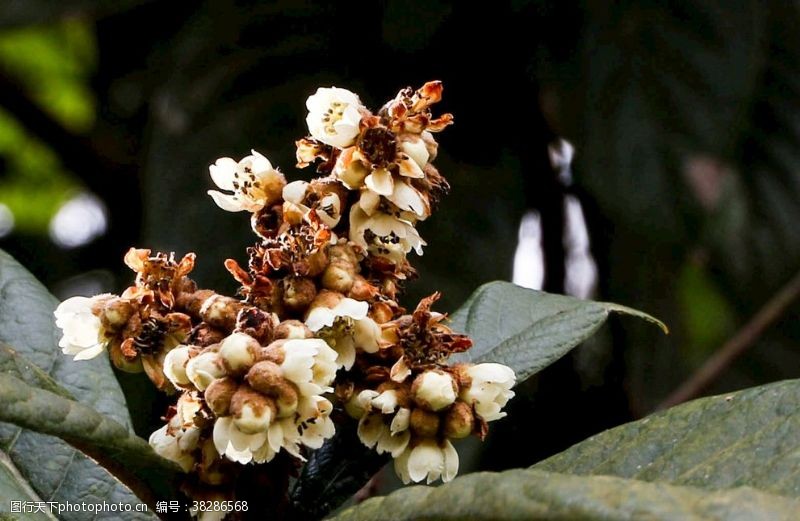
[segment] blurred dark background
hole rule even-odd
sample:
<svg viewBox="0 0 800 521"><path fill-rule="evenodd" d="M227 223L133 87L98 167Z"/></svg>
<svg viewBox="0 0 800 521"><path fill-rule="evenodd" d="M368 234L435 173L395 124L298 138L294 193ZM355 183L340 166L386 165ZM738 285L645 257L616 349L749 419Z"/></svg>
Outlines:
<svg viewBox="0 0 800 521"><path fill-rule="evenodd" d="M477 467L493 470L532 463L600 430L649 413L782 288L800 266L800 17L795 3L771 1L587 2L516 0L487 3L427 1L313 2L6 0L0 4L0 242L60 297L122 290L132 278L121 259L129 245L199 255L195 275L200 285L231 294L237 288L221 264L226 257L245 259L244 249L252 240L246 215L221 212L204 192L212 186L206 167L220 156L243 157L253 147L281 167L291 181L311 174L294 170L294 140L304 135L305 100L317 87L334 85L355 91L374 109L403 87L443 79L446 92L438 110L455 113L456 124L441 135L438 166L453 190L421 230L429 245L417 262L421 277L410 286L405 305L437 289L445 293L439 310L454 311L479 284L496 279L514 280L549 291L618 302L653 313L671 326L672 334L664 337L646 323L612 321L598 336L520 388L509 419L499 423ZM706 392L720 392L800 375L797 306L788 308ZM135 377L121 376L141 435L147 435L164 409L149 405L148 387Z"/></svg>

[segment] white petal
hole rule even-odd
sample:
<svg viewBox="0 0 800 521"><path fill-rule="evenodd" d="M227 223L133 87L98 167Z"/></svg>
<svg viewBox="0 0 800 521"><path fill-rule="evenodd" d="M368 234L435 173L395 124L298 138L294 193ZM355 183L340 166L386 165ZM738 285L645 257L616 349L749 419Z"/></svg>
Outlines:
<svg viewBox="0 0 800 521"><path fill-rule="evenodd" d="M394 183L394 188L392 194L387 198L402 210L411 210L418 216L422 218L427 216L427 208L424 200L419 192L404 182L399 181Z"/></svg>
<svg viewBox="0 0 800 521"><path fill-rule="evenodd" d="M330 327L333 325L337 315L332 309L323 307L317 307L311 310L305 322L305 324L314 332L318 331L324 327Z"/></svg>
<svg viewBox="0 0 800 521"><path fill-rule="evenodd" d="M401 149L422 168L427 164L430 156L424 141L420 138L416 138L418 139L403 141L401 145Z"/></svg>
<svg viewBox="0 0 800 521"><path fill-rule="evenodd" d="M449 440L445 438L443 452L444 450L444 470L442 478L442 482L449 482L457 475L459 466L459 457L457 451Z"/></svg>
<svg viewBox="0 0 800 521"><path fill-rule="evenodd" d="M407 430L410 422L410 416L411 410L407 408L401 407L397 412L394 417L390 425L390 431L394 434Z"/></svg>
<svg viewBox="0 0 800 521"><path fill-rule="evenodd" d="M226 211L233 212L238 212L246 209L241 199L236 196L228 194L224 194L220 192L212 190L207 191L217 205L217 206Z"/></svg>
<svg viewBox="0 0 800 521"><path fill-rule="evenodd" d="M356 349L352 338L348 336L338 339L335 348L337 354L336 363L339 367L342 367L346 370L351 369L354 364L356 357Z"/></svg>
<svg viewBox="0 0 800 521"><path fill-rule="evenodd" d="M258 152L251 149L251 153L252 155L245 158L238 164L242 165L246 161L249 163L251 170L255 175L266 173L274 170L270 161L264 156Z"/></svg>
<svg viewBox="0 0 800 521"><path fill-rule="evenodd" d="M358 205L361 207L366 215L373 215L377 209L380 202L380 196L376 193L371 190L362 190Z"/></svg>
<svg viewBox="0 0 800 521"><path fill-rule="evenodd" d="M359 422L357 431L359 438L364 445L371 448L377 443L385 427L381 414L370 413L363 416Z"/></svg>
<svg viewBox="0 0 800 521"><path fill-rule="evenodd" d="M367 315L369 309L369 305L367 302L359 301L349 298L343 298L332 310L336 316L345 317L349 317L358 320L364 319Z"/></svg>
<svg viewBox="0 0 800 521"><path fill-rule="evenodd" d="M408 463L409 475L412 481L418 482L427 477L427 482L430 483L440 477L444 468L444 453L433 440L425 439L412 449Z"/></svg>
<svg viewBox="0 0 800 521"><path fill-rule="evenodd" d="M210 165L209 171L213 181L218 187L224 190L233 190L234 175L236 171L237 167L236 161L228 157L217 159L214 165Z"/></svg>
<svg viewBox="0 0 800 521"><path fill-rule="evenodd" d="M396 457L403 453L409 443L411 435L410 431L404 431L395 435L384 429L377 443L375 450L380 454L387 452L391 453L393 457Z"/></svg>
<svg viewBox="0 0 800 521"><path fill-rule="evenodd" d="M355 321L354 328L354 340L357 347L368 353L376 353L379 349L379 338L381 334L380 328L375 321L368 317Z"/></svg>
<svg viewBox="0 0 800 521"><path fill-rule="evenodd" d="M105 348L105 344L100 343L94 346L83 350L75 355L74 358L75 361L88 360L93 358L99 355L103 352Z"/></svg>
<svg viewBox="0 0 800 521"><path fill-rule="evenodd" d="M368 188L376 193L384 196L388 196L392 194L394 181L391 173L387 169L379 168L374 170L365 178L365 183Z"/></svg>
<svg viewBox="0 0 800 521"><path fill-rule="evenodd" d="M296 181L289 183L283 188L282 195L284 200L290 202L297 204L301 204L305 196L309 183L302 181Z"/></svg>
<svg viewBox="0 0 800 521"><path fill-rule="evenodd" d="M409 472L409 462L410 456L412 449L406 448L399 456L395 457L394 461L394 465L395 471L397 475L405 485L406 484L410 483L411 479Z"/></svg>
<svg viewBox="0 0 800 521"><path fill-rule="evenodd" d="M401 176L413 178L424 178L425 176L423 171L417 163L417 162L411 159L405 159L398 162L399 169L398 171Z"/></svg>
<svg viewBox="0 0 800 521"><path fill-rule="evenodd" d="M372 400L372 405L381 410L382 413L387 414L394 412L397 407L397 393L393 390L388 390L380 393L381 394Z"/></svg>

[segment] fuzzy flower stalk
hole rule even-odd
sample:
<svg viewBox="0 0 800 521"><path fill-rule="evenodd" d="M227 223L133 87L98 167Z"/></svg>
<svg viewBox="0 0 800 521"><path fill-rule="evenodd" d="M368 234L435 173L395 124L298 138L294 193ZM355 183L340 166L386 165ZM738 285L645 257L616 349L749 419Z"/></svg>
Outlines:
<svg viewBox="0 0 800 521"><path fill-rule="evenodd" d="M450 329L446 315L432 310L439 293L421 300L409 314L399 302L405 284L417 274L410 260L427 245L416 226L429 217L450 186L433 165L439 147L434 136L453 122L451 114L433 115L432 108L442 97L442 83L433 81L417 89L405 88L375 113L366 108L355 93L338 87L320 88L306 100L308 135L296 142L297 167L315 166L318 176L310 181L289 181L266 157L255 151L241 159L219 158L208 169L216 189L207 192L221 210L248 213L256 239L246 252L246 262L228 258L224 266L241 286L236 298L199 288L189 277L196 258L131 248L124 261L136 274L133 284L120 295L68 298L55 311L63 352L78 361L107 354L119 369L144 372L158 389L174 397L174 404L164 414L164 425L149 438L155 451L178 464L187 474L184 490L193 498L235 499L243 469L258 468L273 478L267 483L287 483L312 452L333 437L340 422L356 422L358 437L364 446L392 458L396 472L405 483L454 479L460 462L452 440L486 435L489 423L504 417L503 408L514 395L515 373L505 365L453 363L450 355L470 349L471 339ZM279 485L262 492L279 497L287 491Z"/></svg>

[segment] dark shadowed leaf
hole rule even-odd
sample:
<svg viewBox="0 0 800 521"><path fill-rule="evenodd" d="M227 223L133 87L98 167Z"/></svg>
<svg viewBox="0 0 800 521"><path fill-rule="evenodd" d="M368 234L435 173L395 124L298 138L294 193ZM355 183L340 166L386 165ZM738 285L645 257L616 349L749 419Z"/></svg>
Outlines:
<svg viewBox="0 0 800 521"><path fill-rule="evenodd" d="M177 466L157 455L146 441L130 433L128 429L114 421L79 403L49 391L31 386L10 374L0 372L0 421L8 422L34 431L59 437L88 455L116 475L141 497L154 504L156 499L175 497L173 482L178 470Z"/></svg>
<svg viewBox="0 0 800 521"><path fill-rule="evenodd" d="M792 520L800 507L800 502L745 487L713 492L700 489L605 476L571 476L535 470L512 470L501 473L478 473L459 478L439 487L417 486L403 489L384 497L373 498L334 517L336 521L421 520L577 520L669 520L682 521L688 519L717 520L749 520L753 519Z"/></svg>
<svg viewBox="0 0 800 521"><path fill-rule="evenodd" d="M497 362L510 366L515 370L519 383L557 360L594 333L608 318L611 313L629 314L653 322L667 332L665 325L648 314L616 304L591 301L526 289L510 283L497 281L481 286L453 316L450 325L455 331L469 334L474 342L474 347L456 358L460 360L472 362Z"/></svg>
<svg viewBox="0 0 800 521"><path fill-rule="evenodd" d="M53 381L82 404L92 408L120 424L127 432L130 428L130 420L124 399L111 370L107 357L100 357L87 362L75 362L61 353L58 344L59 334L55 326L53 314L57 301L30 273L6 253L0 250L0 341L13 346L20 359L3 358L3 369L14 367L11 373L21 377L31 385L38 380L43 388L54 392ZM43 501L83 501L87 503L120 502L131 504L141 503L134 494L117 479L84 455L59 439L6 424L0 424L0 448L7 456L7 460ZM66 512L61 515L68 520L81 520L81 512ZM133 519L152 519L152 514L133 514ZM113 519L112 512L98 515L102 519ZM42 372L33 369L30 365L38 367Z"/></svg>
<svg viewBox="0 0 800 521"><path fill-rule="evenodd" d="M585 475L598 474L692 486L713 490L743 486L748 486L772 493L798 498L800 494L800 394L800 380L791 380L767 385L729 394L700 399L613 429L592 437L538 464L534 468L550 471Z"/></svg>

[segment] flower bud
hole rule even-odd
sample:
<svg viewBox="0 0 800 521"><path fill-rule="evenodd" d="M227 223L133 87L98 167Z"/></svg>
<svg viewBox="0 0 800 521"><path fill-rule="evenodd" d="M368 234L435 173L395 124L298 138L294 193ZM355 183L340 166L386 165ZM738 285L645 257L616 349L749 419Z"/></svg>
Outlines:
<svg viewBox="0 0 800 521"><path fill-rule="evenodd" d="M420 408L416 408L411 412L410 421L410 426L414 432L423 437L433 437L438 433L440 422L439 414L434 413Z"/></svg>
<svg viewBox="0 0 800 521"><path fill-rule="evenodd" d="M135 311L133 304L129 300L120 298L112 298L101 302L99 314L103 327L113 330L117 330L126 324Z"/></svg>
<svg viewBox="0 0 800 521"><path fill-rule="evenodd" d="M186 376L200 391L204 391L213 380L226 375L218 353L211 351L206 351L190 359L185 366L186 370Z"/></svg>
<svg viewBox="0 0 800 521"><path fill-rule="evenodd" d="M347 293L353 286L359 265L357 257L351 246L344 244L333 245L329 250L330 263L324 272L321 280L323 288L343 293Z"/></svg>
<svg viewBox="0 0 800 521"><path fill-rule="evenodd" d="M135 359L131 360L124 356L122 351L120 342L117 340L113 340L109 346L109 357L116 368L122 371L130 373L140 373L144 370L141 358L137 356Z"/></svg>
<svg viewBox="0 0 800 521"><path fill-rule="evenodd" d="M444 435L449 438L457 439L466 437L470 435L474 428L474 416L471 407L466 403L462 401L457 401L447 413L444 419Z"/></svg>
<svg viewBox="0 0 800 521"><path fill-rule="evenodd" d="M287 309L296 312L304 311L311 303L314 299L317 293L315 284L311 279L304 277L289 277L284 280L283 302Z"/></svg>
<svg viewBox="0 0 800 521"><path fill-rule="evenodd" d="M449 374L439 370L431 370L423 373L414 380L412 387L412 394L417 405L431 411L438 411L450 405L455 401L458 390L454 380Z"/></svg>
<svg viewBox="0 0 800 521"><path fill-rule="evenodd" d="M207 387L204 394L206 403L216 416L225 416L229 414L229 410L232 398L239 386L238 382L229 377L224 377L213 380Z"/></svg>
<svg viewBox="0 0 800 521"><path fill-rule="evenodd" d="M373 399L377 397L379 393L373 390L364 390L358 393L353 393L349 399L344 404L345 411L354 419L361 419L371 408L371 403Z"/></svg>
<svg viewBox="0 0 800 521"><path fill-rule="evenodd" d="M354 278L354 282L351 288L347 294L348 297L358 300L372 300L379 294L378 288L371 284L361 275L356 275Z"/></svg>
<svg viewBox="0 0 800 521"><path fill-rule="evenodd" d="M275 330L274 335L274 340L283 339L298 339L313 338L313 332L303 323L297 320L287 320L279 324Z"/></svg>
<svg viewBox="0 0 800 521"><path fill-rule="evenodd" d="M257 341L248 335L243 333L235 332L223 340L220 346L219 355L227 371L232 374L235 374L243 372L250 368L255 362L257 352L261 347Z"/></svg>
<svg viewBox="0 0 800 521"><path fill-rule="evenodd" d="M284 418L293 415L297 409L299 397L297 391L290 381L284 378L281 368L273 362L267 361L262 361L255 364L247 373L246 378L249 385L254 389L274 399L277 409L277 418Z"/></svg>
<svg viewBox="0 0 800 521"><path fill-rule="evenodd" d="M266 431L275 415L276 411L275 403L269 398L259 393L248 386L242 384L234 394L231 400L230 409L235 427L244 434L254 434Z"/></svg>
<svg viewBox="0 0 800 521"><path fill-rule="evenodd" d="M186 374L186 365L190 357L190 347L182 345L169 351L164 358L163 372L174 386L185 386L191 383Z"/></svg>

